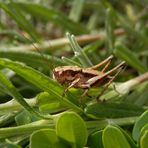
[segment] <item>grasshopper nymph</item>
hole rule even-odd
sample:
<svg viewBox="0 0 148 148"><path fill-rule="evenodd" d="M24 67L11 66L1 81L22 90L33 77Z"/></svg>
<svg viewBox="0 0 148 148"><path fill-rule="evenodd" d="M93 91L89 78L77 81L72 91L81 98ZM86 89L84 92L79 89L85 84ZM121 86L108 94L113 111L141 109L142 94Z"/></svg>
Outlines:
<svg viewBox="0 0 148 148"><path fill-rule="evenodd" d="M82 68L77 66L66 66L56 67L53 71L53 78L55 78L59 83L63 85L63 84L67 85L67 89L66 87L65 92L70 88L72 87L77 88L81 88L85 90L84 94L87 94L88 90L92 87L96 87L100 86L105 85L105 87L102 92L98 95L97 100L99 99L99 98L105 91L115 78L118 75L125 63L124 61L119 64L110 70L106 72L107 69L110 64L112 59L113 59L113 56L111 55L100 63L94 66L86 68ZM96 70L100 67L105 64L104 68L100 71ZM112 76L110 75L117 71L117 73Z"/></svg>

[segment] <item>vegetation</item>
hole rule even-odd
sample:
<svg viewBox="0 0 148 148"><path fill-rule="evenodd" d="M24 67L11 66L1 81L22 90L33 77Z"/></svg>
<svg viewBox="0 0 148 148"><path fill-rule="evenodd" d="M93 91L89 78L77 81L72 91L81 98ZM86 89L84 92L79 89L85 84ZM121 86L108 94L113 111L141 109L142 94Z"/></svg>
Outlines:
<svg viewBox="0 0 148 148"><path fill-rule="evenodd" d="M148 43L147 4L146 0L125 1L105 0L73 0L75 1L63 0L59 1L53 0L32 0L31 2L26 0L9 0L5 1L1 0L0 3L0 39L0 135L0 147L18 148L22 147L39 148L43 147L48 148L66 148L70 147L75 148L89 147L92 148L146 148L148 144L148 52L147 48ZM60 84L52 78L52 71L54 67L68 65L84 67L90 67L100 62L111 55L115 56L108 69L113 68L122 61L126 61L126 66L117 77L97 102L96 98L101 92L105 86L103 85L97 88L92 88L88 91L89 96L82 96L83 89L70 88L63 96L65 87Z"/></svg>

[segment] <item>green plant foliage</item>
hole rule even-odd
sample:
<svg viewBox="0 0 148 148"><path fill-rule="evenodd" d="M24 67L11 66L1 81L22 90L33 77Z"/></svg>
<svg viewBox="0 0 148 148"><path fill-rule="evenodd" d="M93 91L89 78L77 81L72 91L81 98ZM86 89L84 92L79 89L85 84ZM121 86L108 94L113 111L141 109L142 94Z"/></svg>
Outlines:
<svg viewBox="0 0 148 148"><path fill-rule="evenodd" d="M6 89L7 90L10 95L11 95L23 106L30 112L33 114L34 114L39 117L43 118L43 116L35 111L35 110L28 105L21 95L16 89L12 83L11 84L11 80L10 82L5 75L2 74L4 73L0 72L0 78L1 76L0 82L3 86L5 90Z"/></svg>
<svg viewBox="0 0 148 148"><path fill-rule="evenodd" d="M2 65L13 70L18 74L20 75L28 81L32 83L41 89L45 90L43 91L48 91L49 93L53 93L53 96L55 93L55 97L57 94L58 98L57 96L58 99L62 98L61 94L63 93L63 90L59 84L43 74L38 71L37 71L30 67L24 65L20 63L11 61L6 59L1 59L0 64L1 65ZM65 103L70 105L70 104L72 105L69 101L65 99ZM53 89L53 88L57 90L55 92ZM79 107L77 107L73 104L77 109ZM23 103L24 101L23 99L23 102L21 98L21 100ZM40 84L38 83L40 80Z"/></svg>
<svg viewBox="0 0 148 148"><path fill-rule="evenodd" d="M56 148L115 148L147 148L148 130L148 57L147 10L147 2L143 0L130 1L100 0L72 0L74 1L64 0L59 1L53 0L1 0L0 3L0 148L39 148L43 147ZM125 61L125 67L119 68L114 68L122 63ZM105 59L112 55L114 57L107 63ZM88 91L82 88L88 86Z"/></svg>
<svg viewBox="0 0 148 148"><path fill-rule="evenodd" d="M31 114L29 114L29 112L25 110L23 111L16 116L15 115L15 120L17 124L17 125L21 125L31 123L32 121Z"/></svg>
<svg viewBox="0 0 148 148"><path fill-rule="evenodd" d="M98 131L96 132L95 132L91 134L90 135L88 138L88 146L91 148L95 148L93 147L98 148L103 148L102 137L102 131Z"/></svg>
<svg viewBox="0 0 148 148"><path fill-rule="evenodd" d="M141 138L140 141L140 147L142 148L146 148L148 144L148 139L147 141L148 137L148 131L147 129Z"/></svg>
<svg viewBox="0 0 148 148"><path fill-rule="evenodd" d="M119 118L124 117L137 116L143 113L144 111L144 109L137 106L131 104L121 103L97 103L90 105L85 108L85 111L86 115L87 115L93 118Z"/></svg>
<svg viewBox="0 0 148 148"><path fill-rule="evenodd" d="M16 144L12 142L7 140L5 144L3 145L2 146L2 147L13 148L21 148L21 146Z"/></svg>
<svg viewBox="0 0 148 148"><path fill-rule="evenodd" d="M134 140L138 141L140 137L140 134L142 129L148 122L148 111L145 111L137 120L134 126L132 135L133 135Z"/></svg>
<svg viewBox="0 0 148 148"><path fill-rule="evenodd" d="M43 147L50 148L64 148L64 144L61 143L56 135L56 134L55 130L46 129L42 129L42 130L37 131L32 134L30 138L30 148L39 148Z"/></svg>
<svg viewBox="0 0 148 148"><path fill-rule="evenodd" d="M87 141L87 129L85 124L81 117L76 114L77 113L70 112L66 112L61 115L60 116L57 121L56 126L56 130L57 136L66 142L70 142L68 143L73 147L81 148L81 147L85 146L85 145Z"/></svg>
<svg viewBox="0 0 148 148"><path fill-rule="evenodd" d="M63 110L67 107L61 102L63 101L59 102L58 98L57 100L55 96L53 99L53 95L48 94L50 93L44 92L42 93L40 93L37 98L38 106L41 111L51 113L57 112L61 110Z"/></svg>
<svg viewBox="0 0 148 148"><path fill-rule="evenodd" d="M110 148L114 147L119 148L123 148L127 147L125 148L130 148L130 146L128 142L121 131L117 127L110 125L108 125L103 131L103 137L102 135L103 144L104 148Z"/></svg>
<svg viewBox="0 0 148 148"><path fill-rule="evenodd" d="M0 7L8 13L10 17L11 16L15 21L16 23L17 21L17 24L29 34L30 34L31 37L36 41L37 41L37 34L34 28L31 23L27 20L26 19L21 10L20 11L20 7L17 6L14 2L10 2L9 4L3 3L1 1L0 6Z"/></svg>
<svg viewBox="0 0 148 148"><path fill-rule="evenodd" d="M53 59L53 57L49 55L44 55L46 56L41 57L40 53L31 52L21 51L17 50L19 51L14 51L0 50L0 57L3 58L7 58L11 60L16 61L22 62L32 67L36 68L40 67L45 68L49 70L51 65L48 65L48 64L53 62L55 66L57 66L67 64L65 63L61 60L60 59L55 57ZM42 59L44 58L45 60Z"/></svg>
<svg viewBox="0 0 148 148"><path fill-rule="evenodd" d="M28 3L30 4L24 3L16 3L16 6L19 6L22 10L28 12L26 13L31 13L31 15L37 16L46 21L51 21L57 25L59 25L68 31L72 31L70 32L77 34L83 33L87 33L88 32L86 28L82 25L78 23L76 23L69 19L65 16L62 14L58 12L54 9L50 9L46 7L40 6L42 5Z"/></svg>
<svg viewBox="0 0 148 148"><path fill-rule="evenodd" d="M147 71L146 65L145 67L136 56L135 54L131 52L131 51L121 44L118 43L116 46L116 48L114 52L115 54L124 60L127 61L128 64L132 66L139 72L143 73Z"/></svg>

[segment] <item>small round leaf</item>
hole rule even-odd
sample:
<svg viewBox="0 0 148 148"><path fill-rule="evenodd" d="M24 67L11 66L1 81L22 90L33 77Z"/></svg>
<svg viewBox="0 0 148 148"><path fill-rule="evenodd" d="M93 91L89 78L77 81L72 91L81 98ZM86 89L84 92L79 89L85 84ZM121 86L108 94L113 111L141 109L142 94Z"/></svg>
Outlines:
<svg viewBox="0 0 148 148"><path fill-rule="evenodd" d="M48 129L44 129L37 131L32 134L30 140L30 148L64 148L63 143L62 143L59 141L57 135L56 137L56 132L54 130Z"/></svg>
<svg viewBox="0 0 148 148"><path fill-rule="evenodd" d="M93 133L88 137L88 144L89 148L103 148L102 137L102 131L98 131Z"/></svg>
<svg viewBox="0 0 148 148"><path fill-rule="evenodd" d="M110 125L109 125L104 129L102 138L103 142L103 144L104 148L130 148L130 146L124 135L120 130L120 129L114 126Z"/></svg>
<svg viewBox="0 0 148 148"><path fill-rule="evenodd" d="M145 132L141 138L140 141L140 148L147 148L148 144L148 130L146 131Z"/></svg>
<svg viewBox="0 0 148 148"><path fill-rule="evenodd" d="M85 124L82 118L77 114L73 112L66 112L62 114L58 119L56 124L56 128L57 136L58 136L66 142L73 146L75 146L81 148L86 145L87 139L87 129Z"/></svg>
<svg viewBox="0 0 148 148"><path fill-rule="evenodd" d="M148 110L144 112L137 120L134 126L132 134L134 140L137 141L138 141L141 133L142 128L148 123Z"/></svg>

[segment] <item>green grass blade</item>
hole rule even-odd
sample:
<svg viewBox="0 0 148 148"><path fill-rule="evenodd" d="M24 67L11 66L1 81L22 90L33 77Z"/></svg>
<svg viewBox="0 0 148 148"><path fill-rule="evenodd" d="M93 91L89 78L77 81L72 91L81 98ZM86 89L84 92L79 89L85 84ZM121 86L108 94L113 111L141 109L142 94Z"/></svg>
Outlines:
<svg viewBox="0 0 148 148"><path fill-rule="evenodd" d="M74 36L75 35L69 35L71 34L67 33L67 36L70 42L70 44L76 57L78 58L81 64L85 67L92 66L92 64L88 57L84 52L83 50L78 44Z"/></svg>
<svg viewBox="0 0 148 148"><path fill-rule="evenodd" d="M78 66L82 66L77 62L75 62L75 61L65 57L62 57L62 59L66 64L67 65L73 65L74 67L74 65Z"/></svg>
<svg viewBox="0 0 148 148"><path fill-rule="evenodd" d="M112 13L112 9L108 9L106 12L106 23L105 21L106 28L107 46L108 49L107 49L109 52L111 54L113 50L114 46L115 37L113 32L115 27L115 21L114 21L116 17L115 16L113 12Z"/></svg>
<svg viewBox="0 0 148 148"><path fill-rule="evenodd" d="M146 66L143 65L136 55L123 45L120 43L116 44L116 46L114 52L115 55L124 60L130 65L135 68L138 72L143 73L147 71L148 71L148 68L147 70Z"/></svg>
<svg viewBox="0 0 148 148"><path fill-rule="evenodd" d="M19 61L36 68L37 67L42 67L47 69L51 68L49 64L49 63L53 63L56 66L64 65L67 63L65 62L64 62L60 59L56 57L53 57L49 55L45 54L43 54L43 56L39 53L33 52L17 51L10 51L4 50L0 50L0 57L3 58L7 58L14 61Z"/></svg>
<svg viewBox="0 0 148 148"><path fill-rule="evenodd" d="M0 84L4 87L2 88L6 89L9 94L13 97L27 110L31 113L40 118L46 118L51 119L51 117L49 114L48 117L46 117L38 112L37 112L27 104L27 103L24 99L23 97L17 90L8 78L1 72L0 73Z"/></svg>
<svg viewBox="0 0 148 148"><path fill-rule="evenodd" d="M70 12L69 18L76 22L78 22L80 20L81 14L82 13L85 0L74 0L72 6L72 8Z"/></svg>
<svg viewBox="0 0 148 148"><path fill-rule="evenodd" d="M66 30L67 30L75 34L87 33L89 31L85 28L86 27L78 23L74 22L60 12L56 11L55 9L49 8L43 6L38 4L28 3L14 3L18 6L24 11L32 15L45 21L51 21L55 24L58 25Z"/></svg>

